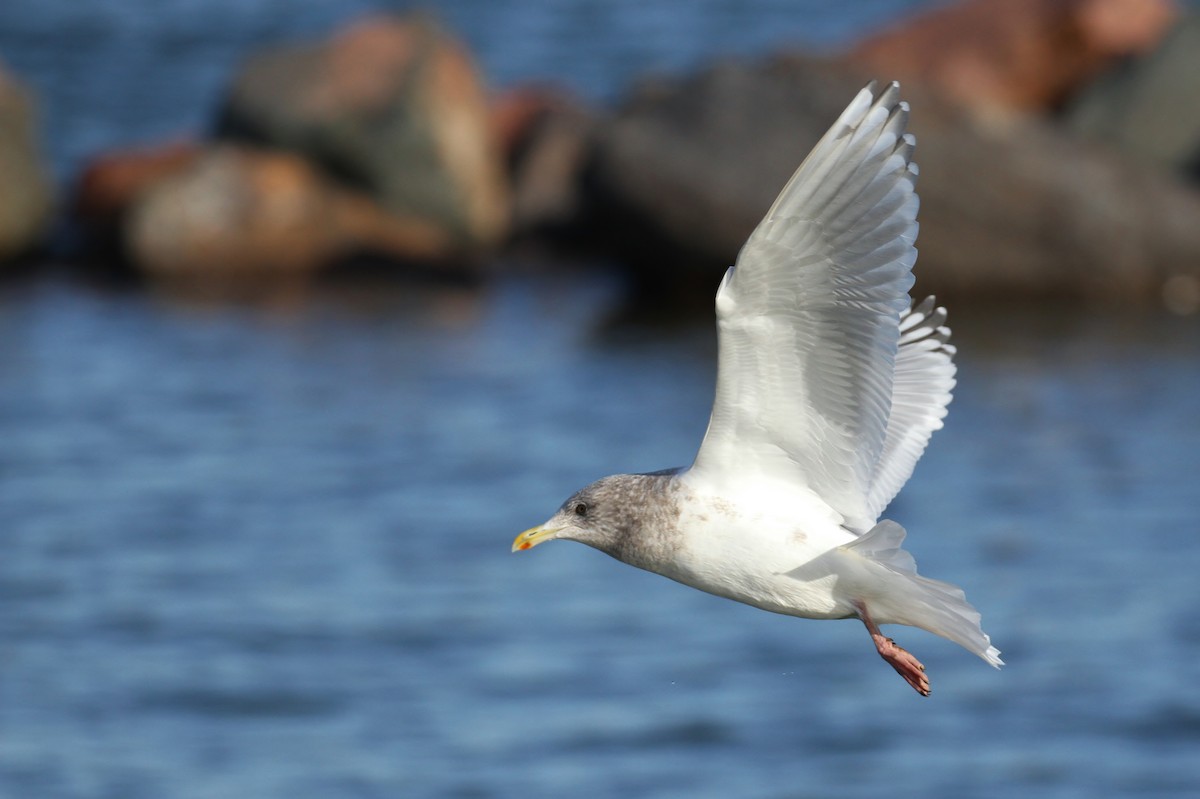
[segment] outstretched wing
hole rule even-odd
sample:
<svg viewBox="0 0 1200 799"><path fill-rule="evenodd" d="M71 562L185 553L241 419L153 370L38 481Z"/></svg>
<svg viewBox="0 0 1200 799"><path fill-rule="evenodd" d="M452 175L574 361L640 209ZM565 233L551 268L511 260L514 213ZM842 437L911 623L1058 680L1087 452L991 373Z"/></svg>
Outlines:
<svg viewBox="0 0 1200 799"><path fill-rule="evenodd" d="M865 532L875 521L871 488L885 447L900 337L900 318L909 307L918 202L914 187L917 171L911 160L915 139L905 132L908 110L894 82L876 95L873 84L859 93L801 165L744 246L717 293L719 362L716 394L710 424L691 471L693 478L726 485L731 481L780 479L805 483L844 517L847 527ZM909 445L897 444L889 473L899 473Z"/></svg>

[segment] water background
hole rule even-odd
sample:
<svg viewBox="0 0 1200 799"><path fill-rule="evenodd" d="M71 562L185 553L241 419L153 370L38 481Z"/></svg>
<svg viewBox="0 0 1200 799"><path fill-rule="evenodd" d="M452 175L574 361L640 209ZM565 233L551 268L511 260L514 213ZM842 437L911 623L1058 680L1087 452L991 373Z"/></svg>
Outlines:
<svg viewBox="0 0 1200 799"><path fill-rule="evenodd" d="M191 305L151 291L97 288L55 274L0 284L0 797L299 797L566 797L1191 797L1200 793L1200 530L1200 320L1114 310L1009 305L951 308L961 376L949 419L889 514L905 525L922 572L964 585L1010 666L998 672L953 645L917 630L890 630L928 665L935 695L922 700L879 660L860 624L787 619L709 597L568 543L510 555L514 533L543 520L572 489L607 472L651 470L690 461L706 423L714 373L712 320L645 326L612 323L622 288L602 273L507 277L481 289L395 285L333 286L265 305ZM0 7L0 55L41 90L55 167L64 174L91 149L202 125L235 55L263 42L321 31L367 4L205 2L79 4L65 0L6 0ZM641 69L681 67L712 51L749 52L795 39L828 45L909 3L463 3L443 8L499 84L554 73L599 99Z"/></svg>

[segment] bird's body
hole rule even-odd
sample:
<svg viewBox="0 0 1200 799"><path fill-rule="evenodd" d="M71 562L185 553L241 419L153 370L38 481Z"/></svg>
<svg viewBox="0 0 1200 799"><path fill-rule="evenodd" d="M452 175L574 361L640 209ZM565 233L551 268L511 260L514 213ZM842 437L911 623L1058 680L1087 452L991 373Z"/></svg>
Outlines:
<svg viewBox="0 0 1200 799"><path fill-rule="evenodd" d="M854 614L850 606L834 598L831 575L813 575L811 579L798 579L788 573L854 538L838 525L836 515L813 493L797 486L745 485L742 490L714 492L709 486L697 485L687 472L649 477L665 483L653 493L669 498L678 515L648 514L648 525L629 537L634 541L660 542L652 552L643 552L638 544L628 545L617 553L619 559L705 591L771 611L810 618L841 618Z"/></svg>
<svg viewBox="0 0 1200 799"><path fill-rule="evenodd" d="M944 312L929 300L910 308L916 217L914 139L904 131L908 111L893 83L878 94L864 88L804 162L749 239L718 290L719 370L713 411L703 443L691 467L644 475L617 475L601 479L572 495L549 521L518 536L513 549L525 549L550 538L577 539L628 563L704 591L774 612L813 619L861 618L882 655L919 693L929 694L922 664L879 632L882 623L914 625L955 641L997 667L1002 663L960 588L918 576L912 556L900 548L904 528L878 517L912 472L933 430L941 426L956 375Z"/></svg>

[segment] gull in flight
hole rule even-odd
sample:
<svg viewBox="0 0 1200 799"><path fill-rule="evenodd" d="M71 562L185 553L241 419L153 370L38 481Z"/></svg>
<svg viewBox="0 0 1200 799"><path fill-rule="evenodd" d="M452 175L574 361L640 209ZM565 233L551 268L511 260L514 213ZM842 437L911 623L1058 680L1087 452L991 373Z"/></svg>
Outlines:
<svg viewBox="0 0 1200 799"><path fill-rule="evenodd" d="M916 626L955 642L997 668L1003 663L960 587L918 575L913 557L901 547L906 532L897 522L878 518L911 474L933 431L941 427L956 379L945 311L930 299L911 305L918 205L913 136L905 132L909 109L893 82L878 92L873 84L861 90L790 179L721 282L716 298L719 341L717 386L708 429L692 466L647 474L607 476L577 491L543 524L518 535L514 552L553 539L578 540L625 562L707 592L781 614L814 619L860 619L881 656L921 695L931 689L923 664L879 630L882 623Z"/></svg>

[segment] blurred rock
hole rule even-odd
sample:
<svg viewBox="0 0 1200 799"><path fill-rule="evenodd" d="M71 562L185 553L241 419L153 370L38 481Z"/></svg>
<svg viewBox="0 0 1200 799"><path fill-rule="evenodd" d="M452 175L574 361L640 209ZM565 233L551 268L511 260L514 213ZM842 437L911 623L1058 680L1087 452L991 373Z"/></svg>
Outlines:
<svg viewBox="0 0 1200 799"><path fill-rule="evenodd" d="M1122 58L1151 51L1162 38L1178 11L1173 0L969 0L940 7L905 21L860 43L847 57L866 71L936 88L965 105L993 111L1039 112L1058 107L1075 91Z"/></svg>
<svg viewBox="0 0 1200 799"><path fill-rule="evenodd" d="M444 231L448 253L490 248L507 233L509 206L503 168L490 132L488 114L479 74L463 46L425 17L383 17L369 18L344 30L325 43L278 48L253 57L233 80L217 127L221 135L296 151L315 161L332 176L375 197L383 207L405 219L420 218Z"/></svg>
<svg viewBox="0 0 1200 799"><path fill-rule="evenodd" d="M1031 118L990 125L937 95L906 86L903 92L915 110L909 127L917 135L922 207L918 291L984 297L1019 294L1157 301L1165 281L1176 275L1200 275L1200 195L1152 171L1145 170ZM638 93L600 134L591 185L624 258L637 261L641 281L651 290L709 297L721 273L799 163L868 77L843 65L792 58L761 66L723 64L685 80L659 83Z"/></svg>
<svg viewBox="0 0 1200 799"><path fill-rule="evenodd" d="M1069 128L1090 138L1110 144L1144 163L1189 175L1194 180L1200 181L1200 21L1200 14L1194 13L1182 18L1158 49L1143 58L1132 60L1106 75L1082 92L1064 113L1064 121Z"/></svg>
<svg viewBox="0 0 1200 799"><path fill-rule="evenodd" d="M633 264L642 291L699 298L706 302L719 278L794 169L859 86L850 81L827 80L817 73L797 73L805 84L797 91L784 79L740 64L724 63L681 81L659 80L637 86L623 108L599 126L595 155L588 174L589 203L598 217L594 227L607 233L607 241L622 261Z"/></svg>
<svg viewBox="0 0 1200 799"><path fill-rule="evenodd" d="M143 193L169 177L191 166L202 152L201 144L180 141L157 146L107 152L91 160L85 167L76 185L72 206L74 214L87 228L93 247L109 250L120 249L120 232L126 213Z"/></svg>
<svg viewBox="0 0 1200 799"><path fill-rule="evenodd" d="M0 63L0 262L31 250L39 243L47 228L53 200L50 178L43 165L40 152L33 97Z"/></svg>
<svg viewBox="0 0 1200 799"><path fill-rule="evenodd" d="M564 91L528 85L512 90L497 98L492 107L492 129L507 162L512 188L512 226L515 237L557 235L567 231L578 222L582 211L581 179L590 155L597 114Z"/></svg>
<svg viewBox="0 0 1200 799"><path fill-rule="evenodd" d="M346 256L365 251L406 259L434 259L447 249L444 231L426 222L385 212L371 199L333 185L300 156L226 145L202 151L184 168L173 172L137 194L124 223L130 257L146 272L156 277L193 279L218 278L262 279L277 275L305 275Z"/></svg>

